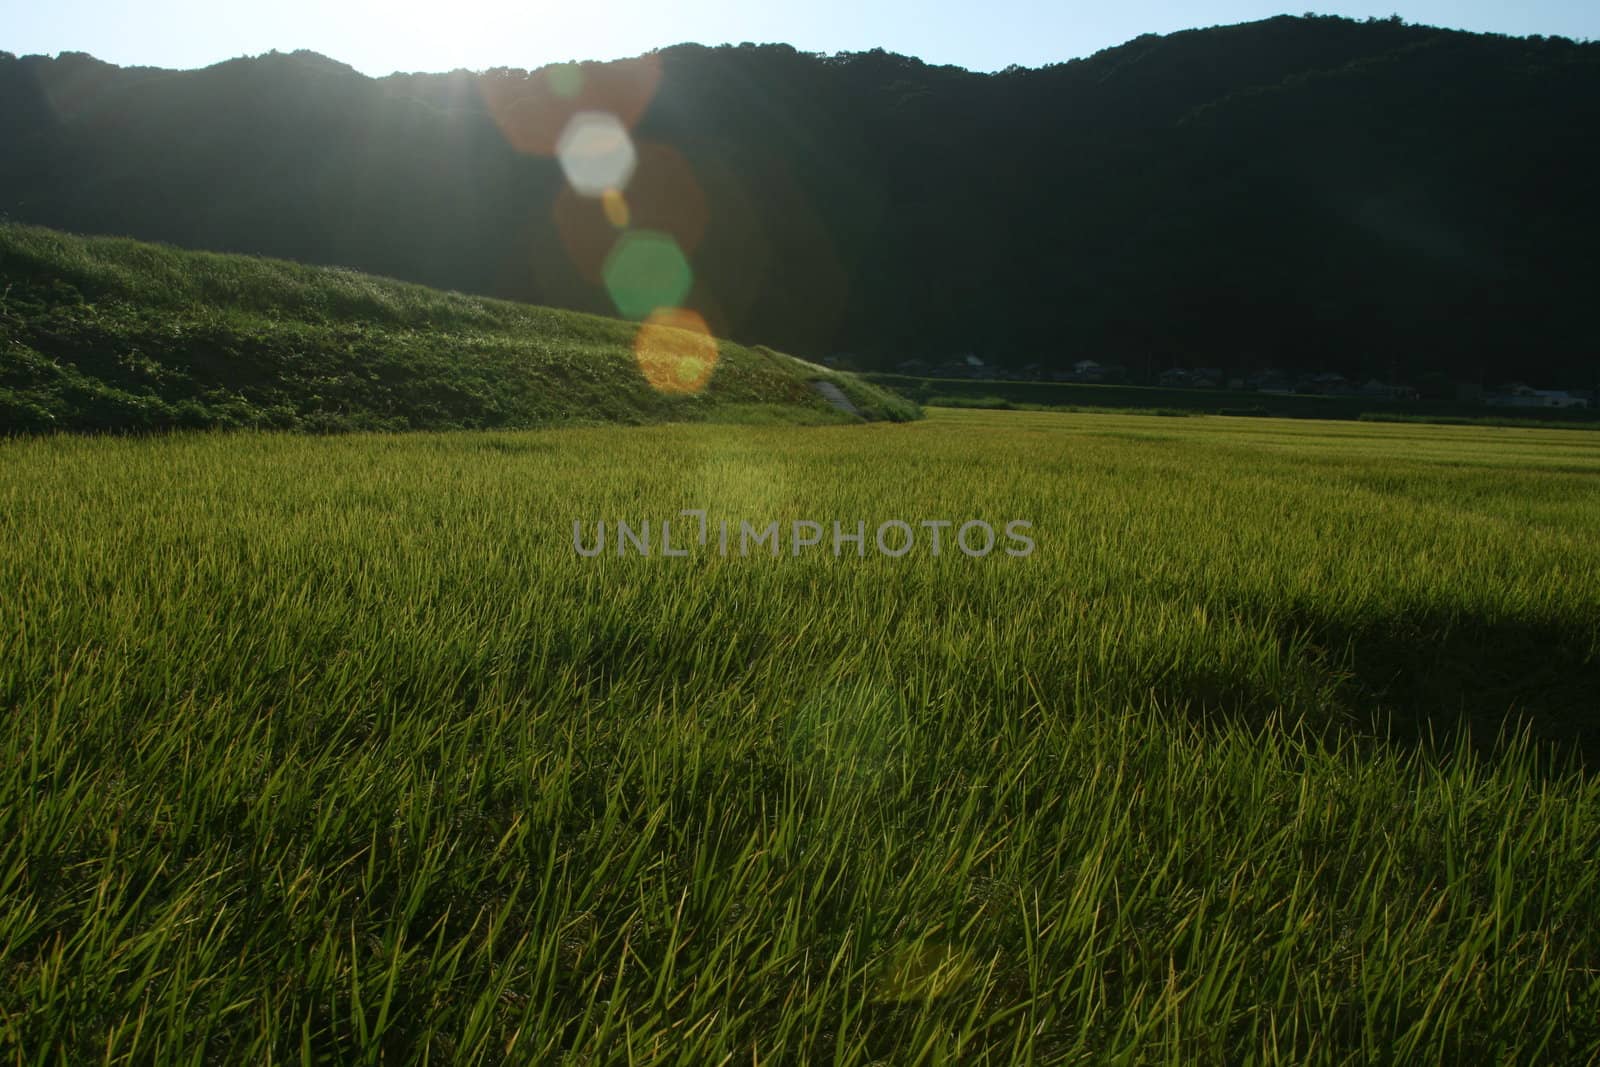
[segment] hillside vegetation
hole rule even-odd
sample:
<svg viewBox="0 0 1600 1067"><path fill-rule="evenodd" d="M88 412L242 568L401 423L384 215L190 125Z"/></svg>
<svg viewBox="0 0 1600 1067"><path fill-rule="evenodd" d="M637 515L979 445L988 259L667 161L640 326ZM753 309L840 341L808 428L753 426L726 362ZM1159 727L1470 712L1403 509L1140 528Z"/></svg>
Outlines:
<svg viewBox="0 0 1600 1067"><path fill-rule="evenodd" d="M1083 357L1122 365L1147 380L1169 366L1334 370L1358 380L1412 378L1430 371L1490 386L1511 379L1551 388L1593 388L1591 295L1600 289L1600 138L1600 44L1462 33L1387 19L1283 18L1138 38L1083 59L986 75L877 51L824 57L777 45L708 48L688 43L617 63L371 78L315 53L271 54L186 72L110 66L83 54L0 59L0 194L0 213L49 226L351 266L444 288L609 314L613 308L595 270L611 232L597 205L570 194L549 143L576 110L613 111L631 129L640 161L624 192L633 224L675 236L694 267L693 305L719 334L813 357L846 350L873 367L975 352L992 364L1062 368Z"/></svg>
<svg viewBox="0 0 1600 1067"><path fill-rule="evenodd" d="M1208 414L1337 420L1411 421L1453 424L1600 429L1600 414L1585 408L1547 409L1494 409L1475 403L1441 400L1392 400L1367 397L1283 394L1217 389L1176 388L1061 382L930 378L893 374L867 374L862 378L927 406L1013 410L1034 410L1146 412L1171 415Z"/></svg>
<svg viewBox="0 0 1600 1067"><path fill-rule="evenodd" d="M638 324L436 290L342 270L236 255L197 253L125 239L81 238L26 225L0 225L0 433L56 430L145 431L169 428L248 427L310 430L523 427L556 423L726 419L799 422L849 421L812 390L813 380L834 380L867 418L913 418L918 408L886 391L766 349L717 343L713 371L702 392L666 392L652 385L640 370L641 328Z"/></svg>

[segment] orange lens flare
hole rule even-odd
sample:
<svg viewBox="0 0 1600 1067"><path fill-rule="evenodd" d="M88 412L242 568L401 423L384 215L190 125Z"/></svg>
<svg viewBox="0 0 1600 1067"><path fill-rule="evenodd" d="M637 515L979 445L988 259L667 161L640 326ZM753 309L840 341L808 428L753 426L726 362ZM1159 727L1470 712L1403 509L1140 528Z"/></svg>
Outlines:
<svg viewBox="0 0 1600 1067"><path fill-rule="evenodd" d="M552 206L552 220L561 245L571 264L585 281L595 285L603 285L602 268L608 254L617 242L618 234L608 218L604 198L598 203L593 199L581 196L568 184L563 182Z"/></svg>
<svg viewBox="0 0 1600 1067"><path fill-rule="evenodd" d="M573 118L588 111L612 115L627 130L636 126L654 96L661 78L661 64L658 56L643 57L600 64L561 64L534 72L494 69L477 78L477 85L488 110L509 145L522 154L555 157L559 140Z"/></svg>
<svg viewBox="0 0 1600 1067"><path fill-rule="evenodd" d="M677 395L699 393L708 383L718 360L717 343L702 317L694 311L676 308L662 308L652 313L639 328L634 340L634 352L641 372L649 384L660 393Z"/></svg>
<svg viewBox="0 0 1600 1067"><path fill-rule="evenodd" d="M707 229L709 214L707 199L691 165L677 150L663 143L644 141L636 144L638 162L627 188L630 215L636 225L672 235L686 254L693 254L699 247Z"/></svg>
<svg viewBox="0 0 1600 1067"><path fill-rule="evenodd" d="M605 190L601 198L603 213L612 226L618 229L624 229L629 225L631 214L628 201L619 189L614 188Z"/></svg>

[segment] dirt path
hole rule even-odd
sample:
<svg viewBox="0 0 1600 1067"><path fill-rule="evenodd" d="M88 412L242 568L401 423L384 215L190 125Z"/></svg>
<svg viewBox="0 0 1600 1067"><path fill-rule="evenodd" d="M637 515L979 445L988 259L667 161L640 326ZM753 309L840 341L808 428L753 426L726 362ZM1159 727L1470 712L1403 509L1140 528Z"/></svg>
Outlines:
<svg viewBox="0 0 1600 1067"><path fill-rule="evenodd" d="M834 383L823 381L811 382L813 389L837 409L860 418L864 418L862 413Z"/></svg>

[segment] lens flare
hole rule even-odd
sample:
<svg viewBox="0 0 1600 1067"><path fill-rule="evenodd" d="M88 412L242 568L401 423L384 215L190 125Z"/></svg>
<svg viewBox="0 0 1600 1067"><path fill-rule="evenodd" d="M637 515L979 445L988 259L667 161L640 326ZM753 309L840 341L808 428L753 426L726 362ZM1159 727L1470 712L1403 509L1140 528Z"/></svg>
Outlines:
<svg viewBox="0 0 1600 1067"><path fill-rule="evenodd" d="M639 368L647 382L659 392L670 394L690 394L700 392L710 379L718 360L717 343L702 317L694 311L676 308L665 308L653 312L640 327L634 339L634 351Z"/></svg>
<svg viewBox="0 0 1600 1067"><path fill-rule="evenodd" d="M619 189L614 188L605 190L601 197L603 213L612 226L618 229L625 229L629 225L631 214L628 200Z"/></svg>
<svg viewBox="0 0 1600 1067"><path fill-rule="evenodd" d="M626 187L638 161L632 140L623 124L612 114L601 112L581 112L572 118L558 140L557 153L563 171L573 189L583 196L601 197L609 190L621 190Z"/></svg>
<svg viewBox="0 0 1600 1067"><path fill-rule="evenodd" d="M570 264L584 281L597 286L604 285L602 270L608 255L618 241L618 232L606 215L604 195L600 201L580 195L564 182L552 205L552 218L557 236Z"/></svg>
<svg viewBox="0 0 1600 1067"><path fill-rule="evenodd" d="M934 942L903 946L880 963L874 999L881 1001L907 1001L930 1000L950 992L962 985L971 977L976 969L971 957L958 946Z"/></svg>
<svg viewBox="0 0 1600 1067"><path fill-rule="evenodd" d="M670 146L659 142L641 141L636 144L638 163L627 190L630 216L639 227L670 233L687 254L694 254L705 235L709 218L706 196L691 166L679 152Z"/></svg>
<svg viewBox="0 0 1600 1067"><path fill-rule="evenodd" d="M584 82L582 68L574 63L557 63L545 68L544 73L551 90L556 96L564 100L574 100L580 93Z"/></svg>
<svg viewBox="0 0 1600 1067"><path fill-rule="evenodd" d="M491 70L476 79L477 88L490 114L509 146L522 154L555 157L559 138L574 116L587 111L611 114L626 130L635 127L653 99L661 77L660 56L645 56L608 63L562 64L531 73L518 70Z"/></svg>
<svg viewBox="0 0 1600 1067"><path fill-rule="evenodd" d="M693 273L686 256L672 235L653 230L632 230L621 235L605 262L602 271L605 287L619 313L629 319L643 319L658 309L680 307L693 286Z"/></svg>
<svg viewBox="0 0 1600 1067"><path fill-rule="evenodd" d="M751 327L759 305L783 284L765 213L755 186L757 176L726 161L712 157L696 161L694 175L707 204L716 206L695 254L702 267L696 279L714 287L720 317L705 303L699 291L681 303L699 308L716 327L720 336L732 336Z"/></svg>

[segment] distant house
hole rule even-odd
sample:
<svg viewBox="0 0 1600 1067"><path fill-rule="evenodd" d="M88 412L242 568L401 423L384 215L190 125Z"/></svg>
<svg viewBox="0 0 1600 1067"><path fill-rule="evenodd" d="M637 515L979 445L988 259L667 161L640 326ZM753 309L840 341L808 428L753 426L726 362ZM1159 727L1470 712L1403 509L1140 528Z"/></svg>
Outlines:
<svg viewBox="0 0 1600 1067"><path fill-rule="evenodd" d="M1311 376L1308 381L1303 382L1299 391L1328 396L1340 396L1357 395L1358 392L1343 375L1336 372L1323 372Z"/></svg>
<svg viewBox="0 0 1600 1067"><path fill-rule="evenodd" d="M969 352L952 356L943 366L941 375L945 377L968 379L983 378L987 376L987 370L982 359L975 354Z"/></svg>
<svg viewBox="0 0 1600 1067"><path fill-rule="evenodd" d="M1110 373L1116 369L1091 359L1083 359L1075 362L1071 373L1067 380L1091 383L1097 383L1105 381Z"/></svg>
<svg viewBox="0 0 1600 1067"><path fill-rule="evenodd" d="M1519 408L1581 409L1590 407L1587 397L1575 395L1565 390L1547 390L1533 389L1523 385L1514 385L1501 394L1489 397L1486 403L1492 406Z"/></svg>
<svg viewBox="0 0 1600 1067"><path fill-rule="evenodd" d="M1293 384L1285 372L1274 370L1266 370L1248 375L1244 383L1247 388L1261 393L1283 395L1294 393Z"/></svg>
<svg viewBox="0 0 1600 1067"><path fill-rule="evenodd" d="M1158 374L1158 385L1168 388L1216 389L1225 381L1223 371L1218 368L1199 368L1192 370L1172 368Z"/></svg>
<svg viewBox="0 0 1600 1067"><path fill-rule="evenodd" d="M1586 408L1590 407L1588 399L1564 390L1535 390L1535 395L1543 400L1546 407L1561 408Z"/></svg>
<svg viewBox="0 0 1600 1067"><path fill-rule="evenodd" d="M1385 383L1375 378L1371 378L1360 387L1359 392L1361 396L1374 399L1395 400L1415 398L1416 394L1415 390L1407 386L1397 385Z"/></svg>

